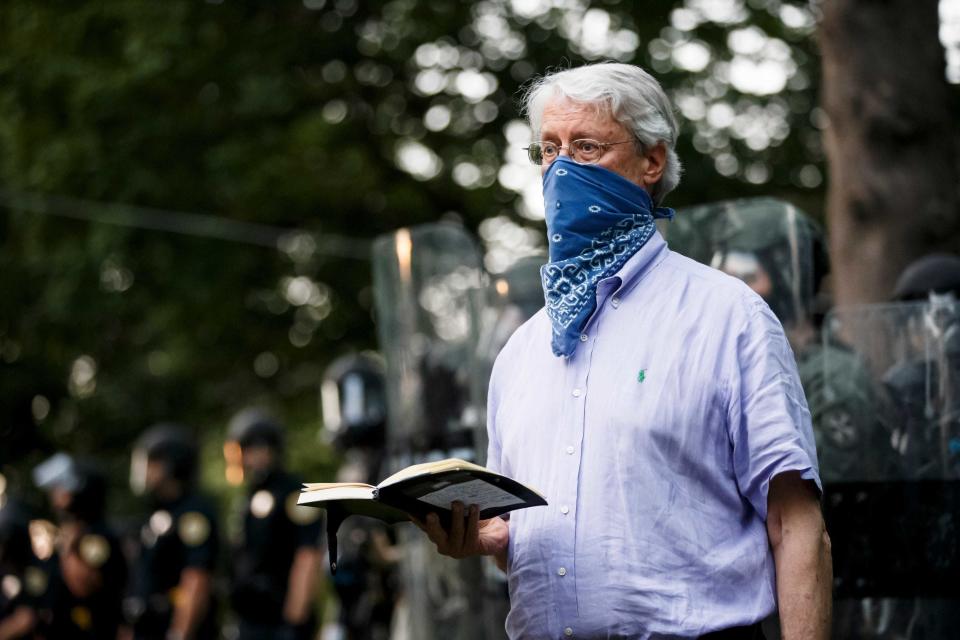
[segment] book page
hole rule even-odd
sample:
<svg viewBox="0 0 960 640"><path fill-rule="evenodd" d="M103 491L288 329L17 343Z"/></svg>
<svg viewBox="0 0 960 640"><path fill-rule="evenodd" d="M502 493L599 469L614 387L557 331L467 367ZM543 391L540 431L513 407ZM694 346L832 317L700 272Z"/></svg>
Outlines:
<svg viewBox="0 0 960 640"><path fill-rule="evenodd" d="M300 493L297 504L303 505L304 504L319 503L340 500L374 500L374 488L367 485L333 484L335 485L325 488L316 488L304 491Z"/></svg>
<svg viewBox="0 0 960 640"><path fill-rule="evenodd" d="M360 487L372 489L372 485L364 483L303 483L303 491L312 491L328 489L336 487Z"/></svg>
<svg viewBox="0 0 960 640"><path fill-rule="evenodd" d="M422 475L432 474L457 469L481 471L491 473L486 468L457 458L451 458L432 462L422 463L410 466L397 472L381 482L378 486L382 488L392 485L407 479Z"/></svg>
<svg viewBox="0 0 960 640"><path fill-rule="evenodd" d="M524 500L483 480L473 480L466 482L447 486L419 497L418 500L440 508L449 509L452 501L460 501L467 507L472 504L477 504L481 510L492 508L524 504Z"/></svg>

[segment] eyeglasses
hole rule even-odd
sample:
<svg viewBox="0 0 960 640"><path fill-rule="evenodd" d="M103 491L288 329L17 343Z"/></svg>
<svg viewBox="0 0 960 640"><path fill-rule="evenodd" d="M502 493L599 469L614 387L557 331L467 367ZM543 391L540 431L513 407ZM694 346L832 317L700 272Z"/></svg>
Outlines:
<svg viewBox="0 0 960 640"><path fill-rule="evenodd" d="M558 156L562 149L567 149L571 159L580 164L596 164L605 153L607 148L611 146L633 142L629 140L612 142L601 142L591 139L579 139L570 142L568 146L563 146L550 142L540 141L531 143L526 149L530 163L541 166L546 166L552 163Z"/></svg>

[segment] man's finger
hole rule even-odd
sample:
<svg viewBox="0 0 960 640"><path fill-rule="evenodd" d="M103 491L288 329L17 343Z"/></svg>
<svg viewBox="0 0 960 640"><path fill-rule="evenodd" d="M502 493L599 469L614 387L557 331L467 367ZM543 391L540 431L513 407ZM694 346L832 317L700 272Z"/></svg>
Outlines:
<svg viewBox="0 0 960 640"><path fill-rule="evenodd" d="M445 553L445 548L448 544L448 536L440 524L438 516L434 513L429 513L425 523L426 526L425 531L432 542L437 545L438 549L441 553Z"/></svg>

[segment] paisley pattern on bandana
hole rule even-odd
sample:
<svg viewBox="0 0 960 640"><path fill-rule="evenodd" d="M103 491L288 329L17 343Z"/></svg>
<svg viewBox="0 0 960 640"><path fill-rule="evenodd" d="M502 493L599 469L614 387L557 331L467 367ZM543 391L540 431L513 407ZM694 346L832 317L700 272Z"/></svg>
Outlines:
<svg viewBox="0 0 960 640"><path fill-rule="evenodd" d="M570 357L580 342L580 335L596 308L596 287L599 281L616 273L655 233L654 218L671 218L674 212L667 208L655 208L646 190L613 172L595 165L580 165L562 156L554 162L544 176L544 194L550 251L550 261L540 269L545 298L546 312L552 324L551 348L555 355Z"/></svg>

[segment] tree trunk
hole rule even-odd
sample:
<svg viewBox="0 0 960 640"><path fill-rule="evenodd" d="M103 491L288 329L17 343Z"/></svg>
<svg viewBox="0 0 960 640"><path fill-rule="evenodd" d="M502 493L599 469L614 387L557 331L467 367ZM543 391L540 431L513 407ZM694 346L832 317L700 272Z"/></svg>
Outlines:
<svg viewBox="0 0 960 640"><path fill-rule="evenodd" d="M918 257L935 250L956 252L960 246L960 169L957 162L957 128L951 107L951 91L945 79L945 57L938 36L938 4L936 0L826 0L819 35L823 69L822 102L829 119L824 139L829 168L827 211L835 304L840 305L888 300L901 269Z"/></svg>

